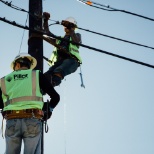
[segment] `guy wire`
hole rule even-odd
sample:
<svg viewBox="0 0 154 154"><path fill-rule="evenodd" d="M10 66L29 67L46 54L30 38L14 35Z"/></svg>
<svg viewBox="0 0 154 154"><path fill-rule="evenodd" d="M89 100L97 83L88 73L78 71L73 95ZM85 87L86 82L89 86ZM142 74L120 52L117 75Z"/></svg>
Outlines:
<svg viewBox="0 0 154 154"><path fill-rule="evenodd" d="M23 32L20 45L19 51L19 55L21 51L21 48L23 41L25 30L24 28ZM28 18L28 13L27 16L25 23L25 27L26 26Z"/></svg>

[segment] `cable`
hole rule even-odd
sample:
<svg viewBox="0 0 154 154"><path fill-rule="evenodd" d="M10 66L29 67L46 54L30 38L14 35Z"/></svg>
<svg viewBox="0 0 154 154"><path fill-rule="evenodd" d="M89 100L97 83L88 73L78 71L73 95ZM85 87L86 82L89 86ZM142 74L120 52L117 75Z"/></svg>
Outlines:
<svg viewBox="0 0 154 154"><path fill-rule="evenodd" d="M0 1L6 5L8 5L8 6L13 8L14 9L25 12L29 13L29 12L16 6L12 4L11 5L12 1L10 2L5 1L1 0Z"/></svg>
<svg viewBox="0 0 154 154"><path fill-rule="evenodd" d="M42 15L34 14L34 15L28 11L26 11L26 10L12 4L11 3L13 2L9 2L1 0L0 1L1 2L6 5L16 10L28 13L30 15L35 18L43 18L43 16ZM48 19L51 21L54 21L56 23L58 22L55 20Z"/></svg>
<svg viewBox="0 0 154 154"><path fill-rule="evenodd" d="M152 47L145 45L137 43L130 41L122 39L115 37L104 34L96 32L86 29L85 29L78 27L78 29L90 32L96 34L107 37L113 39L121 41L132 44L139 46L146 47L144 48L154 49L154 47Z"/></svg>
<svg viewBox="0 0 154 154"><path fill-rule="evenodd" d="M153 49L154 51L154 47L152 47L138 43L126 40L112 36L111 36L104 34L93 31L79 27L77 27L78 29L92 33L106 37L120 41L127 43L133 44L134 45L141 46L146 48ZM61 23L57 21L55 24L59 24ZM49 27L51 25L50 23ZM53 24L52 23L52 25L53 25Z"/></svg>
<svg viewBox="0 0 154 154"><path fill-rule="evenodd" d="M114 39L125 42L126 43L134 44L135 45L140 46L151 49L154 49L154 47L152 47L138 43L137 43L130 41L115 37L104 34L103 34L96 32L86 29L78 27L77 26L78 29L93 33L99 35L113 39ZM26 12L34 17L37 17L42 18L42 16L34 15L36 16L33 15L29 12L23 9L11 4L11 2L9 3L5 1L1 0L0 1L5 4L14 9L21 11ZM49 26L57 24L62 24L58 21L49 19L50 21L54 21L56 23L50 24L49 25ZM89 4L93 3L98 5L98 3L90 2L92 1L87 1L87 5L91 5ZM109 6L107 6L99 4L99 5L109 8ZM78 0L80 1L82 0Z"/></svg>
<svg viewBox="0 0 154 154"><path fill-rule="evenodd" d="M16 10L20 11L25 12L33 16L35 16L30 13L30 12L23 9L19 7L12 4L11 5L12 1L10 2L5 1L1 0L0 1L1 2L6 5Z"/></svg>
<svg viewBox="0 0 154 154"><path fill-rule="evenodd" d="M19 47L19 52L20 54L22 44L25 31L25 30L24 28L23 34L21 40L20 49ZM27 16L25 23L25 27L28 19L28 13Z"/></svg>
<svg viewBox="0 0 154 154"><path fill-rule="evenodd" d="M73 43L71 44L75 44L89 49L100 52L101 53L102 53L115 57L125 60L138 64L142 65L147 67L154 68L154 65L152 65L139 61L132 59L122 56L112 53L99 49L86 45L78 43L71 41L69 41L63 38L57 36L51 33L49 34L47 34L42 31L31 29L29 27L17 24L15 21L10 21L0 17L0 20L9 24L23 29L30 30L35 33L38 33L44 35L49 35L47 36L52 37L60 40L64 40Z"/></svg>
<svg viewBox="0 0 154 154"><path fill-rule="evenodd" d="M127 43L133 44L134 45L141 46L146 48L153 49L154 51L154 47L149 46L134 42L126 40L112 36L108 36L110 35L100 33L86 29L79 27L77 27L78 29L89 32L95 34L99 35L113 39ZM48 25L50 26L56 24L60 24L61 26L61 24L58 20L56 23Z"/></svg>
<svg viewBox="0 0 154 154"><path fill-rule="evenodd" d="M60 22L59 21L55 21L55 23L47 25L49 26L48 27L52 26L50 25L60 24Z"/></svg>
<svg viewBox="0 0 154 154"><path fill-rule="evenodd" d="M81 0L77 0L83 3L92 7L98 8L103 10L110 11L117 11L125 13L139 17L152 21L154 21L154 19L152 18L147 17L142 15L140 15L136 13L130 12L125 10L117 9L113 8L108 5L107 6L102 4L97 3L92 1ZM98 7L98 6L102 6L103 7ZM107 9L102 8L104 7Z"/></svg>

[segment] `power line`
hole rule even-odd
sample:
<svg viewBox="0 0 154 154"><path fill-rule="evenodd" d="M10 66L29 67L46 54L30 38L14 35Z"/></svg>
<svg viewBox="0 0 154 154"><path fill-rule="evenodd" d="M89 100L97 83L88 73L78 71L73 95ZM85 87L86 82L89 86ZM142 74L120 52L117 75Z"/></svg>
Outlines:
<svg viewBox="0 0 154 154"><path fill-rule="evenodd" d="M144 48L154 49L154 47L152 47L138 43L137 43L130 41L119 38L111 36L104 34L96 32L86 29L78 27L78 29L90 32L96 34L107 37L113 39L127 43L133 44L139 46L146 47Z"/></svg>
<svg viewBox="0 0 154 154"><path fill-rule="evenodd" d="M93 33L94 34L100 35L106 37L120 41L127 43L133 44L134 45L141 46L146 48L153 49L154 51L154 47L151 47L147 45L145 45L138 43L126 40L112 36L108 36L110 35L100 33L86 29L79 27L77 27L78 29ZM10 7L19 11L22 11L27 13L36 18L36 17L43 18L42 15L33 15L29 12L23 9L12 4L2 0L0 0L1 2L9 6ZM49 26L57 24L60 24L60 22L55 20L51 20L49 21L53 21L56 23L50 24L49 25ZM97 4L99 4L94 2L88 1L87 1L87 4L90 5L92 3ZM106 5L102 5L100 4L98 5L104 6ZM78 0L80 1L82 0ZM83 0L82 1L83 3Z"/></svg>
<svg viewBox="0 0 154 154"><path fill-rule="evenodd" d="M16 10L28 13L30 15L35 18L43 18L42 15L38 14L34 13L36 14L33 14L26 10L17 6L13 5L12 2L8 2L3 0L0 0L0 2L1 2L6 5ZM57 22L58 21L52 20L50 18L50 22L51 21Z"/></svg>
<svg viewBox="0 0 154 154"><path fill-rule="evenodd" d="M104 34L90 30L79 27L77 27L78 29L89 32L95 34L99 35L113 39L127 43L133 44L134 45L141 46L146 48L153 49L154 51L154 47L149 46L134 42L126 40L112 36L110 36L106 34ZM57 21L55 24L59 24L61 23ZM48 26L52 25L54 24L51 24Z"/></svg>
<svg viewBox="0 0 154 154"><path fill-rule="evenodd" d="M152 18L147 17L139 14L124 10L113 8L108 5L105 5L97 3L92 1L82 0L76 0L92 7L93 7L107 11L114 11L126 13L132 15L146 19L152 21L154 21L154 19Z"/></svg>
<svg viewBox="0 0 154 154"><path fill-rule="evenodd" d="M147 67L154 68L154 65L152 65L139 61L129 58L122 56L112 53L99 49L86 45L78 43L72 42L74 41L69 41L63 38L57 36L51 33L49 34L45 33L42 31L31 29L27 26L25 26L18 24L14 21L10 21L4 18L1 18L0 16L0 20L9 24L23 29L30 30L35 33L38 33L43 35L47 35L47 36L55 38L60 40L64 40L80 46L96 51L102 53L115 57L128 61L138 64L142 65Z"/></svg>
<svg viewBox="0 0 154 154"><path fill-rule="evenodd" d="M23 9L12 4L12 1L10 2L5 1L1 0L0 0L1 2L10 7L17 10L24 12L31 13Z"/></svg>

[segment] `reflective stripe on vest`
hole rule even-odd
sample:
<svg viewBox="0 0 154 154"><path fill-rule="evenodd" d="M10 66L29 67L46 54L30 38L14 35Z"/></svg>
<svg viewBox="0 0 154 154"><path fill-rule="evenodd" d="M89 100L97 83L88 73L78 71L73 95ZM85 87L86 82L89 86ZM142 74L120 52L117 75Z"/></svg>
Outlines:
<svg viewBox="0 0 154 154"><path fill-rule="evenodd" d="M36 96L36 71L32 71L32 96Z"/></svg>
<svg viewBox="0 0 154 154"><path fill-rule="evenodd" d="M22 96L24 97L20 97L8 100L9 101L4 102L4 106L6 106L13 103L23 101L43 101L42 97L34 96Z"/></svg>
<svg viewBox="0 0 154 154"><path fill-rule="evenodd" d="M32 96L24 96L16 98L10 99L9 98L9 97L6 92L5 78L2 78L1 81L1 85L2 93L7 97L7 101L5 102L4 103L4 107L8 105L16 102L25 101L43 101L43 98L41 97L36 96L36 71L32 71Z"/></svg>
<svg viewBox="0 0 154 154"><path fill-rule="evenodd" d="M76 52L80 52L78 50L71 47L70 46L70 50Z"/></svg>

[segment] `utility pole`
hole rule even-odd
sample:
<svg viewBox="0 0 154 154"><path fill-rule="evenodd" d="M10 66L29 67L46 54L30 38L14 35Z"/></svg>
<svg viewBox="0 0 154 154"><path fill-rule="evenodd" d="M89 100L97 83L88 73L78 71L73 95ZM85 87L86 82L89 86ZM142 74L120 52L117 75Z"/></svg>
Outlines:
<svg viewBox="0 0 154 154"><path fill-rule="evenodd" d="M42 28L42 18L36 17L38 16L42 16L42 0L29 0L29 10L30 14L31 14L33 15L29 15L29 26L31 29L38 30ZM34 57L35 57L37 61L37 65L35 69L40 70L43 72L43 40L39 38L33 37L35 38L31 38L29 42L28 53ZM29 31L29 36L32 36L30 35L34 32Z"/></svg>
<svg viewBox="0 0 154 154"><path fill-rule="evenodd" d="M29 13L30 11L29 18L29 26L31 29L38 30L42 28L42 18L36 17L38 16L42 16L42 0L29 0ZM43 72L43 40L39 38L34 37L29 40L28 47L28 53L34 57L35 57L37 61L37 65L35 69L40 71ZM44 154L44 124L42 121L42 132L41 149L41 154ZM30 37L32 33L30 30L29 33L29 37Z"/></svg>

